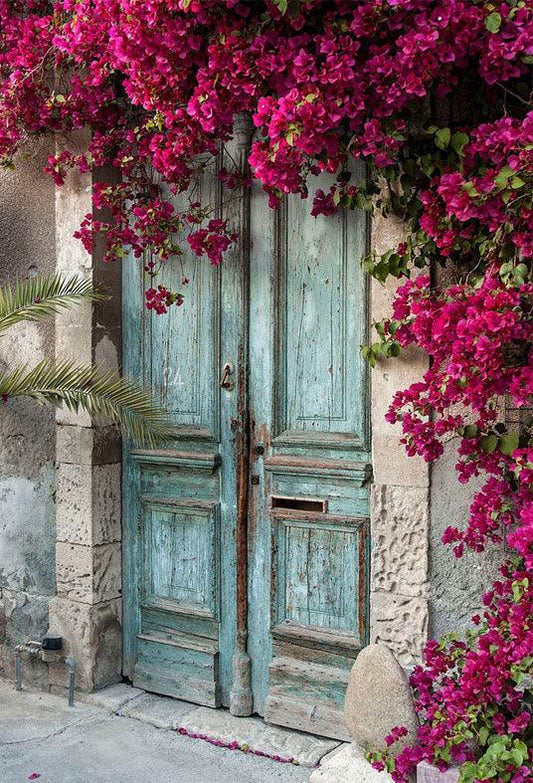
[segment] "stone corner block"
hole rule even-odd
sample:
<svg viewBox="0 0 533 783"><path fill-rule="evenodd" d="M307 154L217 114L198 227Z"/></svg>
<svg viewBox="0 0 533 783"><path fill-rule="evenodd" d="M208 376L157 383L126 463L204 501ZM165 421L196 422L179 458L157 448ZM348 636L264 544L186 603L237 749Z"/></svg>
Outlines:
<svg viewBox="0 0 533 783"><path fill-rule="evenodd" d="M121 537L121 466L117 464L101 466L82 464L59 463L57 471L56 514L58 541L89 546L119 542Z"/></svg>
<svg viewBox="0 0 533 783"><path fill-rule="evenodd" d="M402 594L408 596L429 596L428 574L429 526L430 521L429 508L429 489L419 487L389 486L373 484L371 488L371 536L372 540L371 561L371 590Z"/></svg>
<svg viewBox="0 0 533 783"><path fill-rule="evenodd" d="M101 602L120 597L121 593L121 548L119 543L114 543L91 547L62 542L58 542L56 546L56 569L57 593L59 597L91 605L97 604Z"/></svg>
<svg viewBox="0 0 533 783"><path fill-rule="evenodd" d="M407 668L420 663L423 649L428 637L429 611L429 602L427 598L407 596L400 594L384 592L372 592L370 599L370 632L371 642L383 642L391 649L403 667Z"/></svg>
<svg viewBox="0 0 533 783"><path fill-rule="evenodd" d="M376 771L366 759L364 751L354 743L345 746L338 752L330 755L310 776L310 783L393 783L391 776L386 773Z"/></svg>
<svg viewBox="0 0 533 783"><path fill-rule="evenodd" d="M63 463L79 465L105 465L121 462L121 439L119 430L114 425L104 426L93 426L87 427L74 424L66 424L58 423L56 431L56 458L58 463Z"/></svg>
<svg viewBox="0 0 533 783"><path fill-rule="evenodd" d="M50 631L63 637L66 655L73 657L76 662L76 690L93 691L119 681L121 677L122 643L121 614L121 600L108 601L94 606L57 597L50 601L49 617ZM49 667L50 684L56 686L65 686L67 681L67 671L65 665L55 664Z"/></svg>

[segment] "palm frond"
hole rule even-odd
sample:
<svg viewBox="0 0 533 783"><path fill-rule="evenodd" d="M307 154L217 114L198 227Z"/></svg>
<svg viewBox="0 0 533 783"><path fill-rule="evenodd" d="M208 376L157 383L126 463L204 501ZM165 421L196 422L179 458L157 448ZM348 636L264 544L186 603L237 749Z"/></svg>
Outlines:
<svg viewBox="0 0 533 783"><path fill-rule="evenodd" d="M24 365L11 370L0 371L0 399L7 401L10 397L26 396L41 402L48 402L57 407L65 405L70 411L78 412L81 408L97 419L105 418L119 425L126 435L139 445L154 447L172 441L173 426L165 413L154 404L149 394L130 380L121 378L113 372L103 372L93 366L81 366L69 361L63 361L56 364L43 360L29 371Z"/></svg>
<svg viewBox="0 0 533 783"><path fill-rule="evenodd" d="M55 314L74 305L82 300L99 301L108 298L95 290L91 282L78 277L66 277L59 274L48 278L35 278L27 280L18 280L14 287L8 286L0 286L0 333L9 327L23 320L37 321Z"/></svg>

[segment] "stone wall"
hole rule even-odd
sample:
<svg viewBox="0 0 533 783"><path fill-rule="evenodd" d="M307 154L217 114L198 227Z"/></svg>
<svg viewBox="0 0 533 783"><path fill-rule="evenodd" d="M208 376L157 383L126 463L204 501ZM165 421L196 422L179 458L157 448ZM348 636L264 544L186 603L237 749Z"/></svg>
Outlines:
<svg viewBox="0 0 533 783"><path fill-rule="evenodd" d="M14 669L13 652L15 645L30 638L40 638L47 631L49 602L55 591L55 511L54 507L55 437L55 411L20 398L0 407L0 675L11 677ZM49 142L31 145L15 171L0 170L0 279L2 283L54 272L55 266L55 226L54 186L41 171L51 150ZM0 362L33 364L54 352L54 324L53 320L38 324L22 324L11 329L0 340ZM26 675L41 687L47 683L47 667L37 662L27 668Z"/></svg>
<svg viewBox="0 0 533 783"><path fill-rule="evenodd" d="M481 479L471 481L466 485L461 485L457 480L454 467L457 461L456 442L452 441L447 444L443 457L431 469L431 517L429 571L431 586L430 619L430 636L438 638L447 633L461 631L468 627L471 616L480 610L482 595L495 577L502 558L502 551L492 545L482 554L468 552L460 559L454 558L451 546L443 546L440 539L447 526L453 523L464 528L473 496L482 483Z"/></svg>
<svg viewBox="0 0 533 783"><path fill-rule="evenodd" d="M115 428L98 426L86 415L75 415L23 400L14 400L0 411L0 676L13 677L15 645L42 637L48 629L64 637L67 650L78 662L77 685L86 691L120 679L121 664L120 439ZM103 306L87 303L41 324L21 324L0 340L0 362L34 364L45 356L71 359L87 364L95 362L104 369L118 369L120 358L120 268L102 264L97 253L90 257L72 235L91 206L91 178L73 176L59 192L41 171L53 147L42 144L29 147L12 172L0 172L0 278L2 283L58 271L90 279L113 298ZM35 658L24 664L24 679L42 687L66 685L65 667L48 667Z"/></svg>
<svg viewBox="0 0 533 783"><path fill-rule="evenodd" d="M429 533L430 529L429 486L429 469L420 458L409 458L398 441L399 427L388 424L384 417L395 391L406 387L419 378L427 366L427 358L420 352L410 349L394 360L379 361L371 374L371 411L374 479L371 491L371 642L384 642L394 651L402 665L409 667L419 660L423 645L428 636L429 620ZM378 216L373 219L371 237L373 249L379 254L396 245L402 240L402 224L394 219ZM377 321L389 315L396 284L395 280L384 285L371 281L371 321Z"/></svg>

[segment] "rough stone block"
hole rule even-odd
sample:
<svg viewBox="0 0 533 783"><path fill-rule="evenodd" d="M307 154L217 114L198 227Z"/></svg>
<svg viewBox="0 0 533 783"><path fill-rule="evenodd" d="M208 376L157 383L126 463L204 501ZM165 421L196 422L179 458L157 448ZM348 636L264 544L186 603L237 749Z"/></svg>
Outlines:
<svg viewBox="0 0 533 783"><path fill-rule="evenodd" d="M440 772L437 767L436 767L424 761L417 764L417 783L457 783L459 779L459 769L455 767L450 768L444 772Z"/></svg>
<svg viewBox="0 0 533 783"><path fill-rule="evenodd" d="M384 419L396 391L408 387L420 378L427 369L427 356L418 349L412 347L402 352L401 357L378 362L372 373L371 406L372 430L372 460L374 479L377 484L425 487L429 486L429 468L421 457L409 457L399 441L401 434L400 424L391 425Z"/></svg>
<svg viewBox="0 0 533 783"><path fill-rule="evenodd" d="M371 642L382 642L390 648L404 667L409 667L420 662L423 648L428 636L428 602L427 598L407 596L393 593L377 592L372 592L370 599L370 630Z"/></svg>
<svg viewBox="0 0 533 783"><path fill-rule="evenodd" d="M58 597L50 601L49 618L51 631L63 637L66 654L74 658L77 666L76 675L76 688L83 691L89 691L104 687L118 681L121 675L122 645L121 618L121 600L108 601L94 606ZM49 667L51 684L65 687L67 680L67 672L65 666L53 664Z"/></svg>
<svg viewBox="0 0 533 783"><path fill-rule="evenodd" d="M91 547L59 542L56 547L56 568L57 590L58 596L72 600L89 604L96 604L100 602L119 597L121 593L121 553L120 544L114 543Z"/></svg>
<svg viewBox="0 0 533 783"><path fill-rule="evenodd" d="M397 752L407 745L415 743L419 724L414 708L413 698L408 679L403 669L389 648L382 644L371 644L360 652L351 670L345 701L345 718L347 727L354 742L367 750L382 750L385 746L385 737L396 727L406 727L408 734L396 742L390 750Z"/></svg>
<svg viewBox="0 0 533 783"><path fill-rule="evenodd" d="M120 541L121 534L120 525L121 499L121 468L120 464L100 466L80 465L61 463L57 471L57 541L92 546Z"/></svg>
<svg viewBox="0 0 533 783"><path fill-rule="evenodd" d="M386 773L375 770L366 759L364 751L354 743L344 746L339 752L329 755L312 774L310 778L310 783L392 783L392 778Z"/></svg>
<svg viewBox="0 0 533 783"><path fill-rule="evenodd" d="M314 766L325 755L338 745L338 741L320 738L276 726L266 724L259 718L232 716L229 712L200 707L183 717L179 725L192 734L202 734L214 739L226 742L236 741L240 745L244 744L253 750L261 751L269 755L295 759L301 766Z"/></svg>
<svg viewBox="0 0 533 783"><path fill-rule="evenodd" d="M146 722L159 728L170 729L175 729L182 725L182 721L184 716L197 709L196 705L176 699L148 694L146 694L127 703L120 711L120 715Z"/></svg>
<svg viewBox="0 0 533 783"><path fill-rule="evenodd" d="M371 590L376 591L392 592L412 596L427 596L429 591L428 576L429 518L429 489L419 487L383 486L374 484L371 489L371 525L372 549Z"/></svg>
<svg viewBox="0 0 533 783"><path fill-rule="evenodd" d="M56 440L56 458L58 463L63 463L79 465L103 465L121 462L121 441L119 429L112 425L106 426L86 427L58 424Z"/></svg>

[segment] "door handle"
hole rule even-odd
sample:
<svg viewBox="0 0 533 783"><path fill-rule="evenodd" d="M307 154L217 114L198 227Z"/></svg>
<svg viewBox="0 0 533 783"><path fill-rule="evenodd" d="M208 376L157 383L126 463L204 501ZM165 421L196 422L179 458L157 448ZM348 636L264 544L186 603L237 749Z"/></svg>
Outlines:
<svg viewBox="0 0 533 783"><path fill-rule="evenodd" d="M222 388L229 390L233 389L235 385L234 381L232 377L234 372L234 366L232 362L226 362L223 367L222 376L219 385Z"/></svg>

